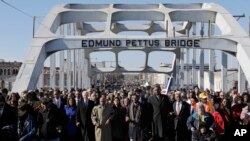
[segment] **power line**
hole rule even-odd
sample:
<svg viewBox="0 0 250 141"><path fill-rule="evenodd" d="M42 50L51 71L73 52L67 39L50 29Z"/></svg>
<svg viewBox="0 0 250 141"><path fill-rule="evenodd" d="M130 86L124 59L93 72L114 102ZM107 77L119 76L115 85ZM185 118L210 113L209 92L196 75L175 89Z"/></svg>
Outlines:
<svg viewBox="0 0 250 141"><path fill-rule="evenodd" d="M9 3L4 1L5 0L1 0L3 3L12 8L27 16L33 19L34 16L31 15L20 9Z"/></svg>
<svg viewBox="0 0 250 141"><path fill-rule="evenodd" d="M32 18L33 22L33 28L32 26L33 30L32 28L33 32L32 34L34 39L35 36L35 27L36 19L43 17L44 16L33 16L30 14L29 14L23 10L22 10L19 8L18 8L15 6L3 0L1 0L3 3L19 12L26 16L30 18ZM38 20L39 23L44 27L49 30L51 29L49 28L41 22Z"/></svg>

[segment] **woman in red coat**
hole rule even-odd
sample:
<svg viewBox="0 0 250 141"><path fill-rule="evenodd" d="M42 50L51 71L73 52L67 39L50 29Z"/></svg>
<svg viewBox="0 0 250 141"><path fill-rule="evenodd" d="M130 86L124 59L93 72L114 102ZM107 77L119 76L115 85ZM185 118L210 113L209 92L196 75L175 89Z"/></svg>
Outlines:
<svg viewBox="0 0 250 141"><path fill-rule="evenodd" d="M234 100L235 105L233 105L233 107L231 109L232 115L234 120L234 124L235 126L240 125L242 124L242 120L240 118L240 114L241 116L242 108L246 105L242 103L242 97L240 96L236 96Z"/></svg>
<svg viewBox="0 0 250 141"><path fill-rule="evenodd" d="M216 140L218 141L222 141L226 139L224 139L225 137L225 123L226 125L229 121L229 118L225 117L223 117L223 115L221 113L220 108L221 110L220 106L220 102L216 102L215 104L214 102L214 109L215 111L213 112L214 122L215 124L214 131L216 134Z"/></svg>

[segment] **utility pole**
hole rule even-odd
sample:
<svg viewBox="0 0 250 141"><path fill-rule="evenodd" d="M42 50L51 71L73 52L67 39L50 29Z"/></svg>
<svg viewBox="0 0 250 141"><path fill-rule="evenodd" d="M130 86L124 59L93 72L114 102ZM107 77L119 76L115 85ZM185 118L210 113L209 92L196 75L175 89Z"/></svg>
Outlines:
<svg viewBox="0 0 250 141"><path fill-rule="evenodd" d="M244 12L242 15L233 15L234 19L235 17L237 21L241 18L244 18L245 16Z"/></svg>
<svg viewBox="0 0 250 141"><path fill-rule="evenodd" d="M36 16L33 16L33 32L32 33L34 39L35 36L35 28L36 20Z"/></svg>

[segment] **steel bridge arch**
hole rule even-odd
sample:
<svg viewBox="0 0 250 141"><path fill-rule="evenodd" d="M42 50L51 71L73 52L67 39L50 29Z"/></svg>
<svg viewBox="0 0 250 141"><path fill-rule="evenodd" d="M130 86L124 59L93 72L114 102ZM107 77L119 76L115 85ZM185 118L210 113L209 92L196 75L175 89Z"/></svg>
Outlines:
<svg viewBox="0 0 250 141"><path fill-rule="evenodd" d="M170 39L193 39L193 37L186 36L186 31L191 29L193 23L200 22L210 23L216 25L220 30L222 35L217 36L195 37L196 39L200 40L200 47L206 49L221 50L233 54L237 59L249 83L250 81L250 65L247 64L250 62L250 40L247 34L229 12L219 5L212 3L199 3L195 4L69 4L57 5L49 12L35 36L32 40L31 47L21 67L13 87L12 91L19 92L28 89L35 89L39 76L42 71L44 61L49 55L60 50L77 49L82 48L81 44L81 40L86 39L111 39L122 40L139 38L137 39L155 39L159 40ZM56 32L60 25L66 24L69 23L78 23L82 32L82 36L65 36L57 35ZM124 36L117 34L121 31L143 31L149 34L150 36L142 36L138 37L128 36ZM118 22L124 20L142 20L151 21L151 23L146 25L127 25ZM175 29L173 23L177 21L183 21L184 23L183 27L179 29ZM158 31L166 32L166 35L162 36L151 36L151 34ZM93 37L87 35L94 31L102 31L103 32ZM101 22L105 24L96 26L87 23L89 22ZM144 52L149 52L148 49L143 48ZM117 52L117 49L111 49L112 51ZM150 71L150 69L145 69L145 71ZM129 47L122 49L130 49Z"/></svg>

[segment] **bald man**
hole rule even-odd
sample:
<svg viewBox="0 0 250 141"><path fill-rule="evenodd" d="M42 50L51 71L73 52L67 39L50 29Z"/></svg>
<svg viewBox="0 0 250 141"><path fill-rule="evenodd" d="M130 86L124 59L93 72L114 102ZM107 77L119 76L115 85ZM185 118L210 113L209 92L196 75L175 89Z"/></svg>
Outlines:
<svg viewBox="0 0 250 141"><path fill-rule="evenodd" d="M190 105L186 102L182 100L181 93L182 92L179 91L175 92L175 102L173 103L174 119L174 123L175 137L175 141L184 141L188 138L189 140L191 136L188 136L188 129L186 124L187 120L190 115Z"/></svg>
<svg viewBox="0 0 250 141"><path fill-rule="evenodd" d="M84 141L86 140L90 141L94 141L95 140L94 135L94 125L92 124L91 117L91 113L94 106L94 102L88 99L89 95L89 92L87 91L83 91L82 94L82 98L79 102L77 108L77 113L76 117L77 121L76 123L79 128L80 126L81 132L83 134L81 134Z"/></svg>

